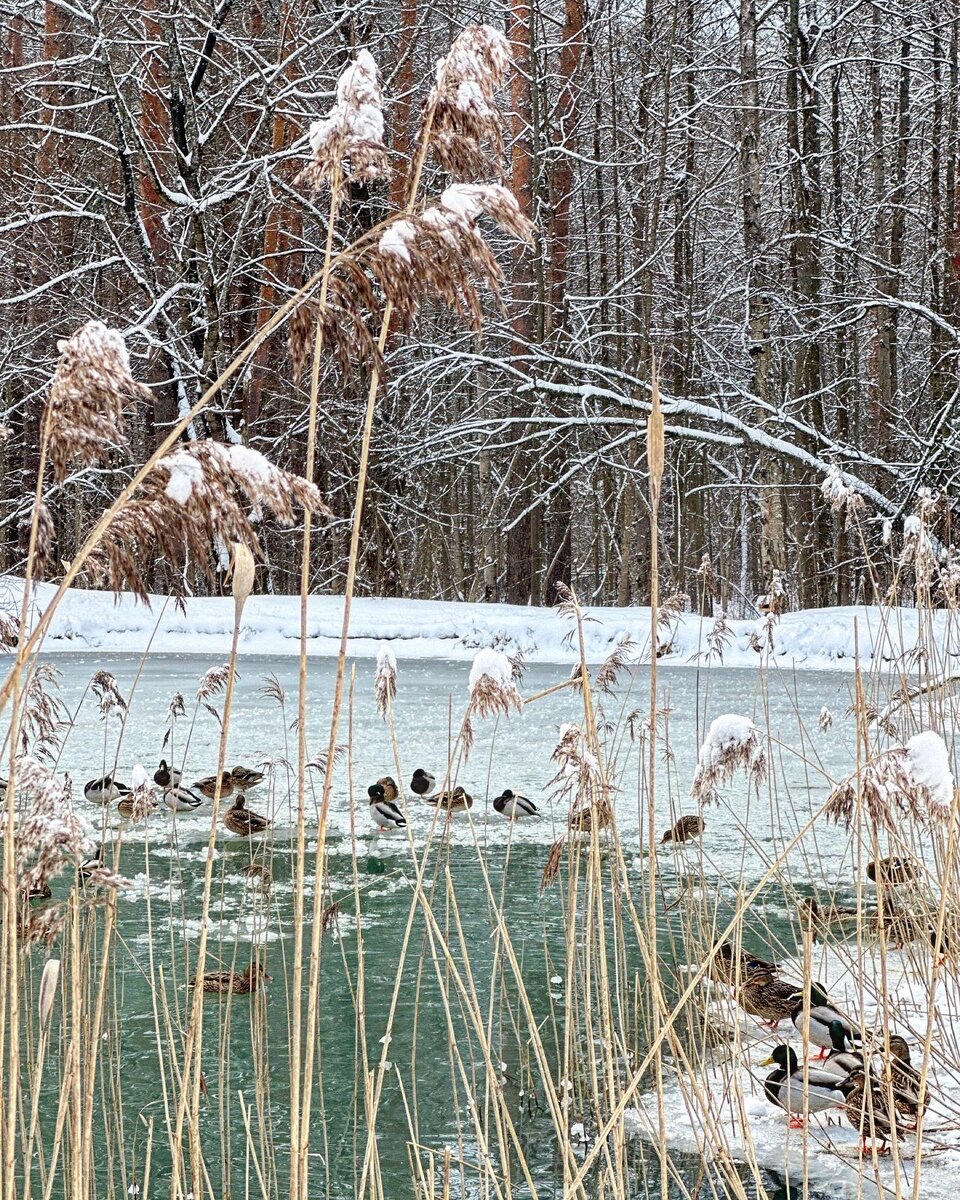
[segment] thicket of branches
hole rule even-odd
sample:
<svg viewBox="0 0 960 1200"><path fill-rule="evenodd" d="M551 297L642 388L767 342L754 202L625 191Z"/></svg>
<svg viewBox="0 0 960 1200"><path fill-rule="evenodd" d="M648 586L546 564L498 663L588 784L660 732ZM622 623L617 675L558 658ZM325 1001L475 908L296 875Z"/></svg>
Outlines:
<svg viewBox="0 0 960 1200"><path fill-rule="evenodd" d="M61 340L94 317L124 333L137 378L149 386L127 423L131 442L102 464L75 471L49 494L58 557L70 560L79 536L173 423L323 260L328 204L297 179L310 157L309 124L329 108L336 77L360 47L374 54L387 107L394 182L350 185L335 237L354 238L403 197L405 168L433 63L465 21L479 18L506 29L519 69L507 93L509 182L538 226L537 246L514 251L505 311L491 301L481 336L430 309L391 336L373 438L359 592L551 602L561 580L596 602L644 602L650 589L644 436L653 361L657 361L668 437L660 563L665 583L736 612L782 572L791 603L817 604L883 595L884 570L865 570L866 550L894 560L919 499L935 545L948 555L956 478L960 269L957 184L960 17L952 0L898 0L833 7L810 0L647 0L639 5L571 0L476 7L426 0L401 5L179 0L146 6L6 0L0 90L0 242L3 248L0 413L9 433L0 450L0 567L22 564L38 464L40 415ZM298 379L283 333L275 334L192 428L194 436L245 442L288 470L304 471L310 371ZM312 587L342 589L367 385L362 365L324 365L315 480L337 517L313 537ZM261 586L295 592L300 577L298 532L265 529ZM424 179L430 195L450 180L433 164ZM171 568L158 561L149 582L165 589Z"/></svg>

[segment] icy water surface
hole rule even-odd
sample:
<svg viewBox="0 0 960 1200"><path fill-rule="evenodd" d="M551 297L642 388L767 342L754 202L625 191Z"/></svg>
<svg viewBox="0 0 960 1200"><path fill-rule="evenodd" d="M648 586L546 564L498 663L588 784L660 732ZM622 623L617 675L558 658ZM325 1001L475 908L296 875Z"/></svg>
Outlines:
<svg viewBox="0 0 960 1200"><path fill-rule="evenodd" d="M272 982L257 999L207 1000L204 1067L210 1094L204 1104L201 1135L214 1195L260 1193L248 1155L221 1152L218 1133L224 1109L236 1148L245 1142L237 1094L244 1093L257 1144L274 1146L281 1194L286 1173L288 1040L287 1011L292 949L290 762L296 758L296 660L243 657L229 733L228 765L269 763L268 781L249 795L250 806L274 818L276 831L259 846L219 833L209 954L215 962L246 964L256 944L264 947ZM706 671L674 667L660 670L661 719L668 738L659 759L658 828L694 806L687 795L703 730L716 714L733 711L751 715L774 732L775 797L759 803L738 779L725 791L725 805L709 811L703 846L663 855L664 897L668 903L693 881L722 904L732 900L734 884L751 884L823 802L829 783L851 769L850 677L813 671L785 677L737 669ZM359 661L339 740L353 745L337 766L330 823L329 872L341 916L324 936L321 991L321 1078L311 1162L312 1196L354 1197L364 1148L360 1045L354 1033L357 950L351 822L354 817L366 967L366 1042L370 1061L377 1062L410 904L411 855L403 834L377 835L366 810L366 784L395 770L388 728L375 710L372 661ZM475 984L486 1012L493 952L489 906L477 857L482 855L496 893L504 886L511 931L536 1013L544 1020L563 1003L550 962L563 960L563 900L556 887L538 895L547 850L564 825L565 813L547 799L558 726L581 718L581 698L568 689L535 701L508 720L476 722L476 745L456 778L476 797L473 812L454 819L436 861L451 871ZM151 979L163 977L176 1031L185 1024L185 976L197 940L210 805L175 820L164 810L137 827L80 799L79 804L109 841L120 838L122 872L134 882L120 901L116 994L121 1017L106 1039L105 1060L123 1086L123 1155L97 1156L101 1182L111 1175L118 1194L142 1178L147 1121L155 1122L151 1194L165 1194L170 1179ZM161 754L184 766L187 781L214 770L220 726L195 697L200 676L215 663L193 656L153 655L144 666L132 656L56 655L62 700L75 719L58 764L77 784L114 767L123 781L138 761L152 772ZM409 1105L423 1150L476 1162L478 1151L451 1068L446 1019L431 959L420 957L425 930L416 923L389 1057L400 1068L387 1079L377 1127L386 1196L411 1195ZM467 699L468 664L401 661L394 719L403 780L419 765L441 775ZM604 701L618 777L617 818L638 891L644 884L646 816L638 766L643 748L625 730L639 727L649 704L645 671ZM524 1052L505 1063L509 1101L542 1197L561 1194L562 1173ZM847 837L820 821L791 853L791 886L852 878ZM309 753L326 747L335 664L327 659L310 661ZM105 724L86 685L94 669L112 670L131 705L122 730L116 716ZM507 857L508 826L488 804L506 785L541 803L541 817L512 828ZM766 930L794 946L793 897L774 886L759 907ZM253 854L270 865L275 880L268 904L255 900L243 872ZM531 666L521 688L528 697L564 679L564 667ZM433 811L412 798L407 804L415 843L424 844ZM187 708L164 748L170 699L181 692ZM252 1081L256 1071L268 1078L268 1102L256 1109ZM453 1195L479 1194L470 1173L456 1177ZM644 1194L643 1146L636 1142L636 1194ZM818 719L825 704L838 715L832 729L818 732ZM311 805L319 801L321 778L311 772ZM482 1079L483 1062L474 1056L470 1068Z"/></svg>

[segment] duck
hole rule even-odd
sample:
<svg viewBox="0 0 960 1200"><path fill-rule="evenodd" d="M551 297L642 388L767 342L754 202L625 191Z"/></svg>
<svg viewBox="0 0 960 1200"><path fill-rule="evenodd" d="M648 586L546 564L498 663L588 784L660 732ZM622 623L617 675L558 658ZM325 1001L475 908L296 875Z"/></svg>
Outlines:
<svg viewBox="0 0 960 1200"><path fill-rule="evenodd" d="M382 833L390 829L401 829L406 828L407 824L406 818L397 803L386 798L385 790L382 783L375 783L368 788L369 804L369 810L371 817Z"/></svg>
<svg viewBox="0 0 960 1200"><path fill-rule="evenodd" d="M117 807L119 813L122 818L127 819L133 818L137 810L138 798L137 793L130 793L119 800ZM149 793L149 807L145 804L140 807L140 818L146 817L157 808L157 803L152 793Z"/></svg>
<svg viewBox="0 0 960 1200"><path fill-rule="evenodd" d="M713 980L731 987L738 986L742 978L758 971L763 971L776 976L778 969L775 964L736 948L728 939L717 946L707 971L707 976Z"/></svg>
<svg viewBox="0 0 960 1200"><path fill-rule="evenodd" d="M155 783L160 787L165 789L169 787L178 787L182 780L182 771L178 768L169 765L166 759L161 759L158 767L153 776Z"/></svg>
<svg viewBox="0 0 960 1200"><path fill-rule="evenodd" d="M78 880L82 883L90 881L96 872L103 869L104 865L104 847L101 845L97 850L95 855L79 864L77 870L77 874Z"/></svg>
<svg viewBox="0 0 960 1200"><path fill-rule="evenodd" d="M827 993L820 983L811 983L809 990L810 1008L807 1009L805 990L797 989L794 994L794 1002L790 1016L795 1027L802 1035L808 1022L810 1042L820 1047L819 1058L823 1058L835 1048L831 1028L835 1022L839 1024L846 1039L854 1046L862 1043L863 1037L850 1020L830 1004Z"/></svg>
<svg viewBox="0 0 960 1200"><path fill-rule="evenodd" d="M804 927L811 926L815 934L827 932L831 925L855 922L860 918L861 914L856 907L831 904L821 905L815 896L801 899L798 905L798 911L801 923Z"/></svg>
<svg viewBox="0 0 960 1200"><path fill-rule="evenodd" d="M850 1073L847 1078L837 1083L845 1097L845 1114L849 1123L860 1133L862 1148L866 1153L868 1136L885 1143L877 1153L885 1153L886 1145L895 1137L900 1141L907 1130L915 1129L915 1122L908 1111L903 1111L901 1098L894 1091L893 1104L895 1115L902 1116L903 1121L892 1117L889 1105L889 1097L882 1081L862 1069Z"/></svg>
<svg viewBox="0 0 960 1200"><path fill-rule="evenodd" d="M218 775L211 775L195 782L193 786L204 796L212 800L216 794ZM220 777L220 794L221 798L231 795L234 789L234 781L232 775L229 771L224 771Z"/></svg>
<svg viewBox="0 0 960 1200"><path fill-rule="evenodd" d="M848 1037L843 1020L837 1019L830 1023L830 1035L833 1048L824 1061L820 1069L833 1074L840 1078L845 1078L852 1072L864 1069L865 1061L863 1052L854 1048L854 1041Z"/></svg>
<svg viewBox="0 0 960 1200"><path fill-rule="evenodd" d="M946 923L939 935L936 924L931 924L928 929L928 937L932 948L937 955L936 967L942 967L946 962L951 952L951 940Z"/></svg>
<svg viewBox="0 0 960 1200"><path fill-rule="evenodd" d="M595 822L598 830L605 828L611 824L611 811L607 803L598 803L597 805L589 804L570 813L568 820L568 829L572 832L591 833Z"/></svg>
<svg viewBox="0 0 960 1200"><path fill-rule="evenodd" d="M761 1066L776 1064L776 1069L764 1079L764 1092L771 1103L788 1113L790 1128L804 1128L806 1115L847 1105L847 1096L836 1076L822 1069L808 1068L805 1073L800 1067L796 1051L788 1045L782 1044L775 1047L770 1057L762 1062Z"/></svg>
<svg viewBox="0 0 960 1200"><path fill-rule="evenodd" d="M703 834L705 827L705 823L702 816L695 814L689 814L679 818L673 826L664 833L661 839L661 844L670 843L680 844L695 840Z"/></svg>
<svg viewBox="0 0 960 1200"><path fill-rule="evenodd" d="M271 870L265 866L259 863L253 862L246 866L243 873L251 883L251 886L257 886L264 894L269 893L272 887L273 879Z"/></svg>
<svg viewBox="0 0 960 1200"><path fill-rule="evenodd" d="M256 991L262 983L271 981L270 977L261 963L251 964L241 972L228 969L212 970L204 973L199 980L195 977L190 984L191 988L201 986L202 992L225 994L247 994Z"/></svg>
<svg viewBox="0 0 960 1200"><path fill-rule="evenodd" d="M6 802L7 794L8 780L4 778L0 778L0 803Z"/></svg>
<svg viewBox="0 0 960 1200"><path fill-rule="evenodd" d="M526 797L516 794L511 789L505 789L501 795L493 799L493 807L497 812L513 821L523 818L537 815L538 809L535 803Z"/></svg>
<svg viewBox="0 0 960 1200"><path fill-rule="evenodd" d="M794 984L781 980L775 973L765 968L755 969L747 974L745 979L737 989L736 997L739 1004L748 1014L762 1019L769 1027L774 1028L781 1022L791 1017L795 1004L796 988Z"/></svg>
<svg viewBox="0 0 960 1200"><path fill-rule="evenodd" d="M882 886L890 887L915 881L919 876L919 870L915 861L905 857L888 857L883 859L872 861L867 864L866 873L869 880Z"/></svg>
<svg viewBox="0 0 960 1200"><path fill-rule="evenodd" d="M379 779L374 786L378 787L382 790L384 800L389 804L395 804L398 799L400 794L398 786L395 780L390 776L386 776ZM368 795L370 793L368 788Z"/></svg>
<svg viewBox="0 0 960 1200"><path fill-rule="evenodd" d="M114 779L108 774L101 778L90 780L84 786L83 792L84 798L90 802L104 806L124 795L128 794L130 790L127 786Z"/></svg>
<svg viewBox="0 0 960 1200"><path fill-rule="evenodd" d="M204 802L204 797L193 791L188 787L180 785L166 788L163 793L163 799L166 806L173 812L187 812L195 810Z"/></svg>
<svg viewBox="0 0 960 1200"><path fill-rule="evenodd" d="M451 813L465 811L473 807L473 797L468 794L462 786L458 786L451 791L443 791L424 797L425 801L435 807Z"/></svg>
<svg viewBox="0 0 960 1200"><path fill-rule="evenodd" d="M244 793L240 791L232 805L223 813L223 821L226 828L235 835L248 837L263 832L271 826L273 822L269 819L253 811L246 808L246 798Z"/></svg>
<svg viewBox="0 0 960 1200"><path fill-rule="evenodd" d="M25 899L28 901L45 901L52 898L52 890L48 881L42 883L28 888L25 893Z"/></svg>
<svg viewBox="0 0 960 1200"><path fill-rule="evenodd" d="M884 1074L889 1067L890 1078L898 1103L898 1110L903 1112L906 1116L915 1118L929 1105L929 1090L925 1088L922 1104L920 1099L921 1085L921 1073L912 1065L909 1045L904 1037L898 1034L888 1034L889 1054L884 1056Z"/></svg>
<svg viewBox="0 0 960 1200"><path fill-rule="evenodd" d="M414 772L410 784L411 791L418 796L426 796L432 793L436 783L436 779L435 775L421 768L417 768Z"/></svg>
<svg viewBox="0 0 960 1200"><path fill-rule="evenodd" d="M249 791L259 785L265 779L265 773L239 765L232 768L230 775L235 786L241 788L245 791Z"/></svg>

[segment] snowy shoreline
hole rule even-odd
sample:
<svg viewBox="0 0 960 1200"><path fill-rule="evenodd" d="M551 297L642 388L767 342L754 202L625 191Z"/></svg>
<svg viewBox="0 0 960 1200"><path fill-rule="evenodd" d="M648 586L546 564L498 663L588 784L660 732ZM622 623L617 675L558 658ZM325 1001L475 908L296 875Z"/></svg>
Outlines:
<svg viewBox="0 0 960 1200"><path fill-rule="evenodd" d="M767 620L727 620L722 660L710 649L715 633L715 619L685 612L660 632L661 645L669 645L659 660L665 664L755 667L766 661L780 669L853 669L858 651L864 667L895 664L914 670L920 614L914 609L859 606L786 613L770 625L773 652L768 656L758 649L767 639ZM528 662L573 663L576 652L564 641L571 625L552 608L442 601L355 598L349 651L353 657L375 657L382 642L388 641L399 658L470 660L483 646L522 653ZM184 614L166 597L152 597L149 608L127 595L116 601L111 593L73 588L60 604L44 644L44 653L144 652L150 642L155 653L226 655L230 648L234 607L231 597L188 598ZM252 596L245 607L239 644L240 654L293 655L299 653L299 599L295 596ZM584 631L588 661L601 662L624 636L632 639L637 661L648 660L650 616L648 607L609 608L589 607ZM308 652L311 657L334 656L338 650L342 603L341 596L312 596L308 604ZM960 655L960 637L949 612L940 611L926 617L943 656ZM23 581L7 575L0 580L0 604L10 612L19 608ZM52 584L38 584L31 618L35 622L56 591Z"/></svg>

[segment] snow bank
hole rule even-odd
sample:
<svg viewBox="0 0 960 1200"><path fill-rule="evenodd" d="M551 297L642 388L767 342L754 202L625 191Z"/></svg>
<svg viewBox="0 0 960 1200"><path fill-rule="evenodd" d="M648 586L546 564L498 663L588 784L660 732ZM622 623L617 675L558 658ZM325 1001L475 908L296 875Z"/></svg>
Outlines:
<svg viewBox="0 0 960 1200"><path fill-rule="evenodd" d="M915 610L860 607L789 612L778 620L726 620L722 656L709 648L714 619L681 613L662 636L661 663L753 667L764 661L783 668L853 668L857 646L864 666L893 662L909 670L915 669L920 617ZM359 598L353 604L350 650L353 656L375 658L385 641L402 657L472 660L479 649L490 648L512 655L521 652L526 662L571 663L577 654L564 640L571 624L552 609L499 604ZM149 642L157 652L226 656L229 651L234 610L233 598L189 598L184 614L166 597L153 597L149 609L127 596L116 602L110 593L72 588L57 610L44 646L46 651L144 652ZM299 651L299 599L291 596L251 596L244 610L239 651L246 654L285 655ZM648 659L650 615L647 607L591 608L583 630L588 660L599 663L613 651L620 639L631 638L642 661ZM343 597L314 595L308 602L308 653L323 657L337 654ZM941 612L927 622L945 654L960 655L960 638L948 612ZM22 583L18 578L0 578L0 608L18 609ZM53 595L53 585L37 586L34 621Z"/></svg>

